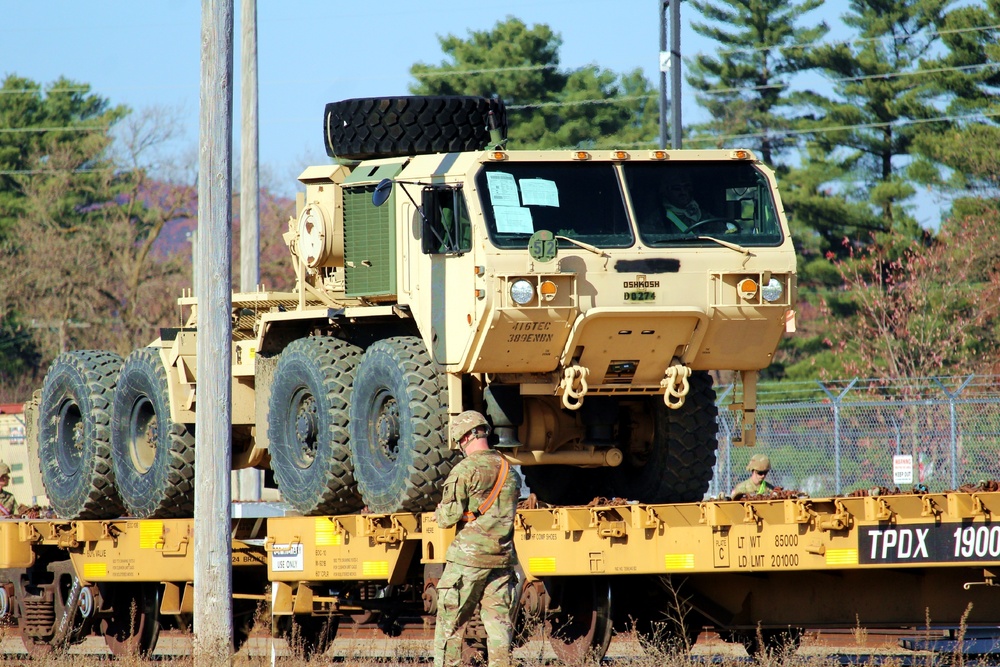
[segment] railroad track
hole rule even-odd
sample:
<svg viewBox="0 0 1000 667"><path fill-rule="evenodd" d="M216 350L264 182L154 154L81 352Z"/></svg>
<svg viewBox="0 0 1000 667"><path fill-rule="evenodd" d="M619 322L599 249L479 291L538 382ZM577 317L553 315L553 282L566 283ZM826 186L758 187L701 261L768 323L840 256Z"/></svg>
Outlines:
<svg viewBox="0 0 1000 667"><path fill-rule="evenodd" d="M930 652L906 650L899 644L902 637L918 634L910 631L895 630L847 631L807 631L796 653L801 657L828 658L834 663L853 664L874 664L891 657L896 665L927 664ZM400 637L388 637L376 628L359 628L341 631L325 656L346 664L389 658L399 663L412 664L430 663L433 632L431 628L410 631ZM702 661L732 660L738 662L751 662L742 646L722 641L716 633L707 631L700 634L691 652L692 656ZM612 641L603 663L615 665L648 664L649 658L634 637L627 634L616 636ZM192 652L191 634L178 630L169 630L161 633L153 658L159 660L190 656ZM293 657L284 639L273 639L255 631L241 650L242 654L255 658L274 656L281 658ZM559 661L544 638L536 637L514 651L521 665L560 665ZM28 656L15 628L0 629L0 665L22 664ZM68 655L105 658L111 655L103 639L95 635L69 648Z"/></svg>

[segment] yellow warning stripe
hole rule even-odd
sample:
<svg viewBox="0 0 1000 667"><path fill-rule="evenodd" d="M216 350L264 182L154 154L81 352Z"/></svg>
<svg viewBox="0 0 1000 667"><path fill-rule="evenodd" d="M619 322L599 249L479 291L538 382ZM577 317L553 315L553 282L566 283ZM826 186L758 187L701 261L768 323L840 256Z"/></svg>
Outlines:
<svg viewBox="0 0 1000 667"><path fill-rule="evenodd" d="M389 566L388 561L384 560L380 561L362 561L362 572L363 576L380 577L388 577L389 571Z"/></svg>
<svg viewBox="0 0 1000 667"><path fill-rule="evenodd" d="M694 569L694 553L681 553L679 554L665 554L664 561L665 569L669 570L686 569Z"/></svg>
<svg viewBox="0 0 1000 667"><path fill-rule="evenodd" d="M845 548L843 549L827 549L825 553L825 560L827 565L858 565L858 550L855 548Z"/></svg>
<svg viewBox="0 0 1000 667"><path fill-rule="evenodd" d="M155 549L163 538L164 528L163 521L147 520L140 522L139 526L140 532L139 549Z"/></svg>
<svg viewBox="0 0 1000 667"><path fill-rule="evenodd" d="M83 578L88 581L107 577L107 564L103 562L94 562L90 563L85 563L83 567Z"/></svg>
<svg viewBox="0 0 1000 667"><path fill-rule="evenodd" d="M343 543L343 535L338 531L335 523L324 517L316 517L315 523L316 546L341 546Z"/></svg>
<svg viewBox="0 0 1000 667"><path fill-rule="evenodd" d="M528 570L532 575L556 573L556 557L530 557L528 560Z"/></svg>

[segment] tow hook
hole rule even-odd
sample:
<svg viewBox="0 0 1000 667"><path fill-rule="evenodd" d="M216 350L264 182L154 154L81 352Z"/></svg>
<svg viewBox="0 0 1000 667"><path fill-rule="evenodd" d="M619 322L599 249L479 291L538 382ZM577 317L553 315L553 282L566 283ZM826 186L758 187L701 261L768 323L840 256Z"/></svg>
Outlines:
<svg viewBox="0 0 1000 667"><path fill-rule="evenodd" d="M566 368L564 372L564 376L560 383L560 387L563 389L562 402L565 408L572 410L577 410L582 406L583 400L588 391L588 385L586 381L586 377L590 370L575 364Z"/></svg>
<svg viewBox="0 0 1000 667"><path fill-rule="evenodd" d="M665 376L660 385L665 388L664 401L667 407L673 409L678 409L684 405L685 398L689 391L689 383L688 378L692 372L689 367L679 364L669 366L666 370Z"/></svg>

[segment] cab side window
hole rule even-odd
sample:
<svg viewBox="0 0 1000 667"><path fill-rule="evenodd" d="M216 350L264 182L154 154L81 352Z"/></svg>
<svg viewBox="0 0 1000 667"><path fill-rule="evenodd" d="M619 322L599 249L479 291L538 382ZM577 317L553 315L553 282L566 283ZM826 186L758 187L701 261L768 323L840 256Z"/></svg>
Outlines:
<svg viewBox="0 0 1000 667"><path fill-rule="evenodd" d="M471 250L471 222L462 189L458 187L443 188L426 188L423 193L423 201L424 217L422 235L422 251L426 254L461 254Z"/></svg>

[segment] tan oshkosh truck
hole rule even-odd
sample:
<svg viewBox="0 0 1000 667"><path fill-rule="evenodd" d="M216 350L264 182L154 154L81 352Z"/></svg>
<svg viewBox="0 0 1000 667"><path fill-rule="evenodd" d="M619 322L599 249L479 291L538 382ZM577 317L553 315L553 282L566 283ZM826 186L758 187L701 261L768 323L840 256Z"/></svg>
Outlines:
<svg viewBox="0 0 1000 667"><path fill-rule="evenodd" d="M285 234L297 280L294 291L233 294L233 467L269 469L284 499L304 514L429 510L456 458L446 436L449 419L470 407L485 412L494 427L496 445L523 470L531 490L548 503L574 504L602 494L655 503L701 500L715 465L717 409L709 371L732 370L742 374L740 442L753 444L756 373L770 364L795 296L795 256L773 174L747 150L506 150L505 110L500 100L471 97L404 97L348 100L327 105L324 126L327 150L337 163L307 168L299 178L306 188ZM104 351L76 351L59 356L46 377L39 400L38 442L45 484L52 506L65 518L189 516L193 508L194 424L198 400L197 303L183 296L184 322L124 359ZM668 213L663 187L679 178L692 183L699 221L680 226Z"/></svg>

